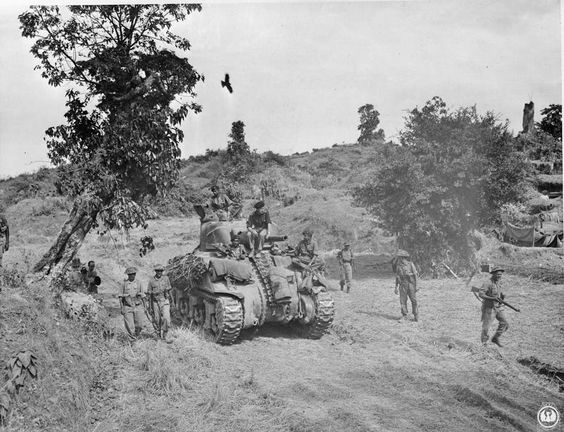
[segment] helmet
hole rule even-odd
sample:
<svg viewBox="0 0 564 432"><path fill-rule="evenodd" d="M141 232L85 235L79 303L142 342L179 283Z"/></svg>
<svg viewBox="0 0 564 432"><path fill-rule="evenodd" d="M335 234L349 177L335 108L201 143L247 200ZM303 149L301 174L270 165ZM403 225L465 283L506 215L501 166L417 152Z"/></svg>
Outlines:
<svg viewBox="0 0 564 432"><path fill-rule="evenodd" d="M129 275L130 274L135 274L137 273L137 269L134 267L128 267L125 271L125 273Z"/></svg>
<svg viewBox="0 0 564 432"><path fill-rule="evenodd" d="M264 201L258 201L254 206L255 209L259 209L264 207L265 205Z"/></svg>
<svg viewBox="0 0 564 432"><path fill-rule="evenodd" d="M154 271L164 271L164 267L162 265L158 264L154 266Z"/></svg>
<svg viewBox="0 0 564 432"><path fill-rule="evenodd" d="M396 255L397 257L401 257L408 258L410 257L410 255L407 251L403 250L399 250Z"/></svg>
<svg viewBox="0 0 564 432"><path fill-rule="evenodd" d="M498 272L503 272L506 270L500 266L494 266L490 271L491 274Z"/></svg>

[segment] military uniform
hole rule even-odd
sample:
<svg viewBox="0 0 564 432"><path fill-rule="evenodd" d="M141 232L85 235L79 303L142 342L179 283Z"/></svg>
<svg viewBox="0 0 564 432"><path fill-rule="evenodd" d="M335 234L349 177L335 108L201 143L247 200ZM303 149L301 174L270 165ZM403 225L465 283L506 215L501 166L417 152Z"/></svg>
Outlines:
<svg viewBox="0 0 564 432"><path fill-rule="evenodd" d="M234 204L231 199L227 195L223 194L219 194L211 197L207 202L207 207L214 213L218 216L219 220L227 220L229 216L229 207Z"/></svg>
<svg viewBox="0 0 564 432"><path fill-rule="evenodd" d="M485 296L494 298L499 297L503 298L501 280L496 280L495 281L493 275L491 279L483 284L480 290L480 295L483 299L481 311L481 320L482 324L481 339L481 343L486 343L490 337L488 337L489 329L495 317L499 323L497 330L492 338L492 342L501 346L499 340L502 334L507 330L509 326L505 316L503 305L493 299L482 297ZM494 267L491 273L504 271L498 267Z"/></svg>
<svg viewBox="0 0 564 432"><path fill-rule="evenodd" d="M171 323L170 308L170 292L172 289L168 276L160 274L162 275L159 277L156 275L149 280L147 292L153 302L153 316L155 321L160 323L160 327L162 332L162 337L166 340ZM155 271L160 272L164 270L162 266L155 267Z"/></svg>
<svg viewBox="0 0 564 432"><path fill-rule="evenodd" d="M264 209L264 202L261 201L255 204L255 212L249 215L247 222L247 227L250 233L252 250L252 254L260 252L262 250L264 242L267 236L271 222L270 216L268 210Z"/></svg>
<svg viewBox="0 0 564 432"><path fill-rule="evenodd" d="M131 339L136 339L139 335L142 329L143 313L144 314L142 300L145 296L141 282L135 279L132 281L128 279L123 281L118 297L120 299L121 307L121 312L123 316L125 328L128 334ZM137 273L133 268L128 268L126 271L127 275Z"/></svg>
<svg viewBox="0 0 564 432"><path fill-rule="evenodd" d="M65 279L65 289L76 292L81 292L85 291L85 287L84 276L81 270L81 264L79 258L73 258L71 265L71 269L67 273Z"/></svg>
<svg viewBox="0 0 564 432"><path fill-rule="evenodd" d="M341 292L344 288L346 285L346 292L349 293L352 285L352 265L354 257L353 254L352 249L346 247L345 244L345 248L338 252L337 257L339 261L340 265L340 282Z"/></svg>
<svg viewBox="0 0 564 432"><path fill-rule="evenodd" d="M2 215L0 215L0 268L2 267L2 263L3 253L9 249L9 227L6 218Z"/></svg>
<svg viewBox="0 0 564 432"><path fill-rule="evenodd" d="M400 253L394 261L392 265L396 276L396 293L399 288L400 304L402 319L407 318L408 312L407 299L411 300L412 310L415 321L419 321L419 309L416 295L417 289L417 270L414 264L409 259L409 254L405 253Z"/></svg>
<svg viewBox="0 0 564 432"><path fill-rule="evenodd" d="M87 271L84 275L84 281L87 287L89 293L98 293L98 287L95 282L96 278L98 277L97 272L94 268L90 269L90 266Z"/></svg>

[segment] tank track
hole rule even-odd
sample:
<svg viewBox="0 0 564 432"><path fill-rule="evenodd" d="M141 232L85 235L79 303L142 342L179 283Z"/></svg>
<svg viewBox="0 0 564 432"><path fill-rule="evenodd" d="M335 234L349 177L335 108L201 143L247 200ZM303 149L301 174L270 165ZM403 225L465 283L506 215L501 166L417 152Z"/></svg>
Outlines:
<svg viewBox="0 0 564 432"><path fill-rule="evenodd" d="M332 324L334 317L334 301L332 297L328 292L320 291L319 293L313 296L315 302L316 310L315 319L305 328L306 336L311 339L320 339Z"/></svg>
<svg viewBox="0 0 564 432"><path fill-rule="evenodd" d="M216 301L216 322L218 326L218 330L215 336L216 343L223 345L231 345L236 341L240 334L243 327L243 308L241 302L236 299L228 297L219 297Z"/></svg>
<svg viewBox="0 0 564 432"><path fill-rule="evenodd" d="M271 262L270 257L263 253L258 255L251 259L251 260L255 265L256 270L261 282L265 289L266 299L267 305L270 306L274 304L274 298L269 276L270 272L270 266Z"/></svg>

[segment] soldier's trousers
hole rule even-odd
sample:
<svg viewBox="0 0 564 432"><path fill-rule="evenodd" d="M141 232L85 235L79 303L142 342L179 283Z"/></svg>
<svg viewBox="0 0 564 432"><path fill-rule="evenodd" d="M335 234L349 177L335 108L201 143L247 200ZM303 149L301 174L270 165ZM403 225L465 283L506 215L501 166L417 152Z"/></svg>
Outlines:
<svg viewBox="0 0 564 432"><path fill-rule="evenodd" d="M499 339L503 333L507 330L509 326L507 321L505 317L504 311L498 308L486 307L482 306L482 318L481 316L482 323L481 342L483 343L487 342L489 338L488 336L489 330L494 318L498 320L499 324L493 338Z"/></svg>
<svg viewBox="0 0 564 432"><path fill-rule="evenodd" d="M251 232L250 237L252 249L254 253L258 253L262 250L264 242L266 238L266 230L263 230L255 234Z"/></svg>
<svg viewBox="0 0 564 432"><path fill-rule="evenodd" d="M4 252L6 240L5 241L5 237L1 236L3 237L0 237L0 269L2 266L2 260Z"/></svg>
<svg viewBox="0 0 564 432"><path fill-rule="evenodd" d="M415 283L407 280L402 280L399 285L400 304L402 316L407 316L408 312L407 302L408 298L411 302L412 308L412 312L416 320L419 315L418 308L418 304L416 296L416 287Z"/></svg>
<svg viewBox="0 0 564 432"><path fill-rule="evenodd" d="M121 314L123 315L125 328L128 334L131 339L135 339L140 333L142 329L143 317L144 312L142 304L137 306L122 306Z"/></svg>
<svg viewBox="0 0 564 432"><path fill-rule="evenodd" d="M345 261L341 267L340 280L341 291L346 285L346 291L349 292L351 287L352 287L352 267L351 263Z"/></svg>
<svg viewBox="0 0 564 432"><path fill-rule="evenodd" d="M170 307L170 302L167 300L158 300L160 301L155 301L154 306L154 318L156 322L160 322L160 327L163 333L163 335L167 333L169 329L171 324Z"/></svg>

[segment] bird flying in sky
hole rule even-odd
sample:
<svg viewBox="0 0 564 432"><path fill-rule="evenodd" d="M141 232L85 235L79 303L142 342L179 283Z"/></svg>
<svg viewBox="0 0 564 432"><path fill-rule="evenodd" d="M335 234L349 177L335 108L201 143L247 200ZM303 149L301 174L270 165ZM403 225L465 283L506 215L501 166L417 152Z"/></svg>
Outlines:
<svg viewBox="0 0 564 432"><path fill-rule="evenodd" d="M225 77L223 81L221 81L221 85L222 87L226 87L230 94L231 93L233 92L233 89L231 85L230 80L229 74L225 74Z"/></svg>

